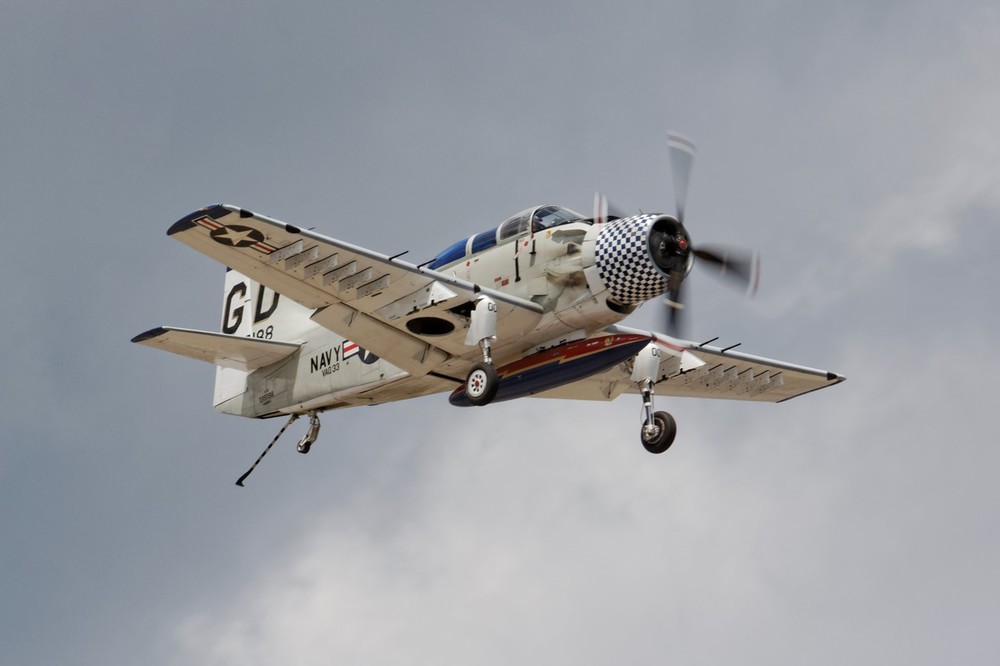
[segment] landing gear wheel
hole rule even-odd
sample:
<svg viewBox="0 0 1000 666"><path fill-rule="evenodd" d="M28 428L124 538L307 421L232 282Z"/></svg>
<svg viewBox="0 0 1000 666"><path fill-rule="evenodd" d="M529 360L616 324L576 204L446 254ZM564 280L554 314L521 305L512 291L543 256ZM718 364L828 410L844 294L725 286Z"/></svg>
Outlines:
<svg viewBox="0 0 1000 666"><path fill-rule="evenodd" d="M467 376L465 390L467 398L473 405L482 406L491 402L496 395L499 385L499 375L493 366L483 361L474 365Z"/></svg>
<svg viewBox="0 0 1000 666"><path fill-rule="evenodd" d="M649 453L658 454L665 452L672 444L676 435L676 423L672 415L666 412L659 411L654 413L651 426L643 425L641 432L641 440L643 445Z"/></svg>

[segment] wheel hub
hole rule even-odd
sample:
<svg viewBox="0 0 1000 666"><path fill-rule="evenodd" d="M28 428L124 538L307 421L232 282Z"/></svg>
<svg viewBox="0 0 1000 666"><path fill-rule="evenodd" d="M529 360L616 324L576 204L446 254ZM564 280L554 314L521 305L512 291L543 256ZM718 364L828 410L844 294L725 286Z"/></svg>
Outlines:
<svg viewBox="0 0 1000 666"><path fill-rule="evenodd" d="M661 428L654 423L649 424L644 424L642 430L642 437L645 442L653 442L660 436Z"/></svg>

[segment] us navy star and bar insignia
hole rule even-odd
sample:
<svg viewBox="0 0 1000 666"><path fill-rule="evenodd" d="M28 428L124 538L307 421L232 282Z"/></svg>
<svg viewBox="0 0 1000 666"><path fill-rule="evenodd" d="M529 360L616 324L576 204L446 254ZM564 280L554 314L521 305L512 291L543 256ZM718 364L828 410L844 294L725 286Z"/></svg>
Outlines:
<svg viewBox="0 0 1000 666"><path fill-rule="evenodd" d="M258 230L250 227L235 225L223 225L207 215L193 220L194 223L208 230L211 238L217 242L227 246L241 248L250 247L264 254L270 254L275 251L276 247L266 242L264 234Z"/></svg>

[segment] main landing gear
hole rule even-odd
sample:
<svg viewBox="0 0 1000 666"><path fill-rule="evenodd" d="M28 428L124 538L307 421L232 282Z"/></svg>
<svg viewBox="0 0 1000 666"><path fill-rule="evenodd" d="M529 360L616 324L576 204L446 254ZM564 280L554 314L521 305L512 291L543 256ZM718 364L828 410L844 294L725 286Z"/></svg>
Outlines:
<svg viewBox="0 0 1000 666"><path fill-rule="evenodd" d="M476 301L471 317L470 327L466 340L467 345L479 344L484 359L472 367L466 378L465 391L467 398L473 405L482 406L490 403L496 396L499 386L500 378L492 363L491 344L496 338L496 302L485 296L480 296Z"/></svg>
<svg viewBox="0 0 1000 666"><path fill-rule="evenodd" d="M652 400L653 388L653 381L647 381L642 389L644 416L644 422L640 433L643 446L651 453L658 454L665 452L672 444L676 435L676 422L672 415L664 411L653 412Z"/></svg>
<svg viewBox="0 0 1000 666"><path fill-rule="evenodd" d="M466 379L466 394L472 405L481 406L488 404L495 398L499 385L499 375L488 359L473 366Z"/></svg>
<svg viewBox="0 0 1000 666"><path fill-rule="evenodd" d="M654 412L653 405L654 385L659 375L660 349L652 342L635 356L631 379L639 384L642 393L644 421L640 433L643 446L651 453L658 454L665 452L672 444L675 438L677 429L675 420L669 413L662 411Z"/></svg>

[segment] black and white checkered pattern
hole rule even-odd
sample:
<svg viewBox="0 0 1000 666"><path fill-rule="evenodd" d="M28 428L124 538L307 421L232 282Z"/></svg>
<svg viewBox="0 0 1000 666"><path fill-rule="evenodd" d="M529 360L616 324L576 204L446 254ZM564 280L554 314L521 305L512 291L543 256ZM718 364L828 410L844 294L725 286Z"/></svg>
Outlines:
<svg viewBox="0 0 1000 666"><path fill-rule="evenodd" d="M613 298L624 304L634 304L644 302L667 291L668 278L655 264L648 247L649 229L660 216L647 214L625 218L605 224L599 233L596 243L596 264L601 281L607 286Z"/></svg>

